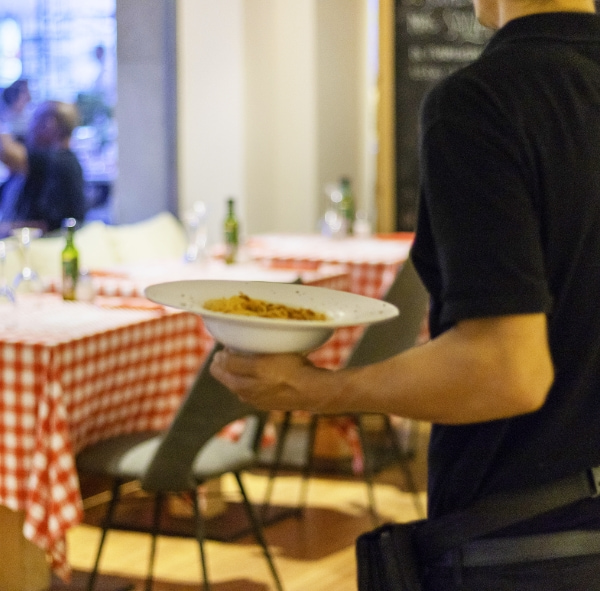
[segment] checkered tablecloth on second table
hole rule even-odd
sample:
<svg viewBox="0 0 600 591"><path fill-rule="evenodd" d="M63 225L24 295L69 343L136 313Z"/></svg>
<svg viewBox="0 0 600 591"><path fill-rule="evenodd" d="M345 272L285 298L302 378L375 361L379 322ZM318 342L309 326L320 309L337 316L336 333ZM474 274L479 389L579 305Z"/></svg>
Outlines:
<svg viewBox="0 0 600 591"><path fill-rule="evenodd" d="M305 285L320 287L344 291L351 291L350 275L347 265L331 264L319 264L310 269L306 269L299 265L291 269L276 269L250 262L231 265L226 265L220 260L210 260L200 264L192 264L179 261L162 261L95 270L91 272L93 292L102 297L114 297L115 306L127 307L132 306L127 299L143 297L145 287L154 283L177 280L226 279L284 282L290 283L299 279ZM345 328L337 331L332 338L310 358L320 366L331 368L339 367L349 353L353 344L361 333L362 328ZM385 274L396 267L366 269L364 277L373 277L367 281L372 286L388 281ZM60 288L60 279L46 278L50 292L58 292ZM204 329L203 338L210 340L208 333Z"/></svg>
<svg viewBox="0 0 600 591"><path fill-rule="evenodd" d="M161 429L167 426L211 343L200 328L200 319L193 314L146 310L109 309L82 303L67 303L56 297L48 295L21 299L15 310L0 309L0 415L4 431L0 439L0 503L14 511L25 511L24 536L45 550L50 557L53 570L67 580L71 571L66 557L65 536L68 529L81 521L82 504L73 455L88 444L110 435L148 429Z"/></svg>
<svg viewBox="0 0 600 591"><path fill-rule="evenodd" d="M345 265L321 265L317 268L309 270L303 269L275 269L265 265L251 262L228 265L222 261L210 259L200 263L188 263L178 260L157 261L150 263L140 263L133 265L125 265L109 268L89 270L91 284L89 288L93 294L104 296L129 297L144 297L144 291L147 286L157 283L182 280L221 280L262 281L290 283L300 280L306 285L319 286L349 291L350 277ZM60 292L61 279L49 277L45 281L50 292Z"/></svg>
<svg viewBox="0 0 600 591"><path fill-rule="evenodd" d="M347 267L350 277L350 291L370 297L381 298L393 281L400 266L407 259L413 239L412 233L399 234L397 239L359 238L334 239L315 234L269 234L252 236L244 247L246 256L253 260L267 262L276 267L304 269L317 268L324 264L341 264Z"/></svg>
<svg viewBox="0 0 600 591"><path fill-rule="evenodd" d="M411 232L393 235L393 239L382 239L378 237L334 239L316 234L269 234L252 236L244 247L245 255L249 258L277 268L296 269L318 269L328 264L345 266L349 275L349 291L365 296L377 298L383 297L395 278L399 269L407 258L414 236ZM337 330L332 338L323 346L310 355L310 359L318 366L334 369L343 366L364 329L363 327L348 327Z"/></svg>
<svg viewBox="0 0 600 591"><path fill-rule="evenodd" d="M269 234L252 236L244 247L247 258L278 268L315 269L324 264L345 265L349 274L349 291L369 297L382 298L394 280L398 271L408 256L414 237L413 233L398 233L382 237L334 239L315 234ZM363 331L364 327L348 327L337 330L333 337L323 346L308 356L315 365L331 369L336 369L344 366ZM353 456L353 467L358 471L362 470L363 462L356 425L352 421L336 418L331 421L336 423L343 437L349 443Z"/></svg>

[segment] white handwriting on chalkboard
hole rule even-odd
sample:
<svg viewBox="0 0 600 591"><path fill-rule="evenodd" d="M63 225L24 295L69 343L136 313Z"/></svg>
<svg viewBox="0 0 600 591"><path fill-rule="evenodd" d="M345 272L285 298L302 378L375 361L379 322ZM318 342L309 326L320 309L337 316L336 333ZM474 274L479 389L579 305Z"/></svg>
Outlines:
<svg viewBox="0 0 600 591"><path fill-rule="evenodd" d="M448 72L445 66L428 64L420 64L418 65L413 65L408 68L408 75L409 79L417 81L436 81L446 76Z"/></svg>
<svg viewBox="0 0 600 591"><path fill-rule="evenodd" d="M439 44L428 44L424 45L409 45L408 52L409 61L414 62L450 62L469 63L473 61L480 55L482 48L477 46L472 46L468 45L462 46Z"/></svg>
<svg viewBox="0 0 600 591"><path fill-rule="evenodd" d="M406 15L406 20L407 32L411 35L424 35L429 34L434 35L441 30L442 26L438 19L431 13L421 12L408 12Z"/></svg>
<svg viewBox="0 0 600 591"><path fill-rule="evenodd" d="M491 31L483 27L476 19L474 14L469 11L458 11L449 9L443 11L442 16L447 28L448 38L451 40L457 40L475 43L483 43L488 40L491 35Z"/></svg>
<svg viewBox="0 0 600 591"><path fill-rule="evenodd" d="M406 0L405 5L410 6L428 9L433 8L461 8L470 7L472 10L472 0Z"/></svg>

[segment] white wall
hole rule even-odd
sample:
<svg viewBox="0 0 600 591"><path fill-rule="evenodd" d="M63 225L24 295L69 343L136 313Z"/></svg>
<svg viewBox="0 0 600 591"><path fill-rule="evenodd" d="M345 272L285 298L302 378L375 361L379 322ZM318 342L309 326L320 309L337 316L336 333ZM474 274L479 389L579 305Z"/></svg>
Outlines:
<svg viewBox="0 0 600 591"><path fill-rule="evenodd" d="M179 209L181 213L196 200L203 200L208 206L212 242L220 237L220 230L225 211L225 200L229 195L239 199L240 218L245 219L245 165L243 156L245 143L244 110L245 98L243 48L243 0L177 0L178 125Z"/></svg>
<svg viewBox="0 0 600 591"><path fill-rule="evenodd" d="M354 192L359 194L357 176L360 169L360 98L359 85L362 79L360 66L363 49L360 32L360 11L362 0L329 0L318 3L317 21L318 57L317 65L318 119L319 189L322 189L326 183L337 180L344 175L350 176L353 183ZM323 208L323 199L320 204Z"/></svg>
<svg viewBox="0 0 600 591"><path fill-rule="evenodd" d="M372 200L364 160L370 156L365 149L366 93L366 0L177 0L179 204L181 212L198 198L208 203L211 217L211 241L219 239L225 199L228 195L238 196L243 229L246 233L274 231L314 231L321 211L323 184L344 174L352 176L359 201Z"/></svg>
<svg viewBox="0 0 600 591"><path fill-rule="evenodd" d="M246 42L245 63L247 98L245 114L247 134L246 153L248 198L247 219L249 232L282 231L314 231L318 188L316 44L316 16L315 3L311 0L253 0L245 2Z"/></svg>

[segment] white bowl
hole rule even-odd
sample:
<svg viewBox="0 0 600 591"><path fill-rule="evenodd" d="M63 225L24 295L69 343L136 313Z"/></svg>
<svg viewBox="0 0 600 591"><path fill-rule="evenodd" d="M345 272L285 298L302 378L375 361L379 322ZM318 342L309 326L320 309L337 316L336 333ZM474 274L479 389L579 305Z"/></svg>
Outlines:
<svg viewBox="0 0 600 591"><path fill-rule="evenodd" d="M399 311L395 306L380 300L333 289L296 284L250 281L213 280L188 280L149 285L145 290L146 297L155 302L201 315L207 329L217 341L230 348L247 353L267 353L308 352L324 344L333 334L335 329L346 326L366 325L390 319L398 315ZM289 306L309 308L327 315L327 320L295 320L237 315L207 310L202 306L207 300L215 298L228 298L242 292L250 297Z"/></svg>

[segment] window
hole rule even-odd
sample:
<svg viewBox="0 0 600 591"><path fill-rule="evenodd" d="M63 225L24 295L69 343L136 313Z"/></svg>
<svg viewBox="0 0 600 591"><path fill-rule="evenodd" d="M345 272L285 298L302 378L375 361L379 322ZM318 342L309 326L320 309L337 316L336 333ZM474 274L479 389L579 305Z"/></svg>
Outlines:
<svg viewBox="0 0 600 591"><path fill-rule="evenodd" d="M116 0L2 0L0 11L0 86L5 87L18 78L28 79L31 96L29 111L41 100L54 99L77 103L80 111L82 124L74 133L72 146L83 167L88 190L89 207L105 206L117 171L117 130L113 115L116 102Z"/></svg>

